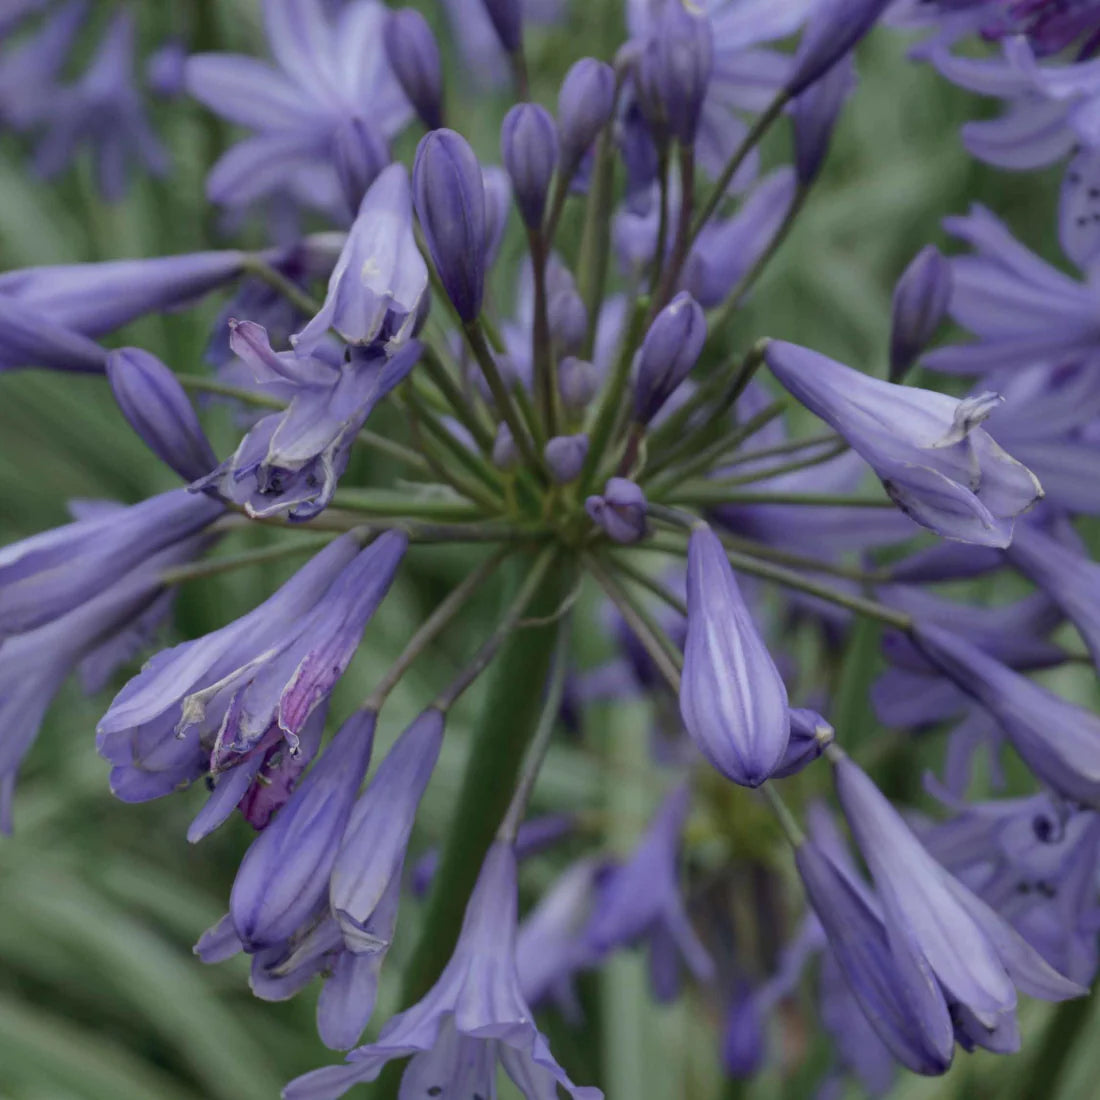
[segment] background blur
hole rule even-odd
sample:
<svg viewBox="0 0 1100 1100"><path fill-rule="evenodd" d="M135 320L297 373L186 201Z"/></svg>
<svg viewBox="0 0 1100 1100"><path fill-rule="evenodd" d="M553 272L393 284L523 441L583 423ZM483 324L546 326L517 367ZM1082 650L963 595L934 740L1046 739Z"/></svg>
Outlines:
<svg viewBox="0 0 1100 1100"><path fill-rule="evenodd" d="M54 707L20 780L14 837L0 839L0 1097L13 1100L247 1100L274 1097L288 1077L337 1058L321 1046L312 1023L316 988L283 1005L258 1003L248 993L244 959L204 968L190 946L221 914L250 830L236 818L196 848L183 839L200 792L141 806L123 806L108 794L106 765L95 753L93 732L106 699L85 699L71 683ZM797 341L872 372L884 373L891 286L909 259L928 240L945 245L938 221L978 200L995 209L1032 248L1058 263L1055 174L1000 174L969 161L956 137L959 122L983 114L984 105L904 60L904 40L881 29L860 50L861 87L842 121L826 174L798 226L738 326L739 343L767 334ZM208 247L213 219L202 198L204 168L228 135L193 103L154 104L154 122L174 154L174 171L167 181L135 180L126 201L109 208L96 196L87 163L49 187L30 177L25 145L10 133L0 133L0 267L160 254ZM131 502L171 486L173 478L131 435L101 379L29 372L0 376L0 542L64 522L66 498L107 496ZM611 1100L669 1100L674 1097L804 1098L810 1095L823 1055L787 1021L783 1071L773 1070L749 1086L725 1084L718 1071L718 1006L692 994L661 1010L645 996L641 959L625 956L585 990L590 1026L578 1037L549 1022L557 1053L586 1082L602 1084ZM1030 1003L1023 1017L1025 1053L1012 1058L960 1057L948 1078L901 1080L893 1097L1095 1098L1100 1077L1100 1010L1086 1002L1056 1010ZM603 806L612 844L630 847L655 793L632 749L596 756L589 740L555 747L539 790L554 805ZM446 582L466 569L464 553L416 550L333 701L332 716L343 719ZM622 37L619 2L583 0L566 28L531 33L536 98L553 107L558 75L582 52L610 57ZM175 619L179 638L222 626L268 595L298 562L224 575L183 588ZM219 303L213 300L182 315L147 319L119 335L118 342L144 346L181 371L203 371L201 352ZM477 698L457 712L413 841L422 852L445 827ZM474 124L472 139L485 160L498 160L496 127L508 103L498 94L495 113L477 108L452 57L447 78L451 117ZM221 0L204 4L220 47L262 53L256 0ZM458 664L463 640L450 639L422 691L415 670L381 729L375 760L417 705L441 679L439 662ZM144 54L187 25L190 4L137 3ZM870 723L863 696L874 667L865 645L845 675L844 720L853 727ZM386 1018L394 977L415 937L416 905L406 903L374 1025ZM626 705L593 718L597 739L636 732L645 717ZM235 429L225 408L206 417L220 455L235 445ZM919 768L887 780L919 799ZM347 476L386 480L393 472L373 461ZM537 862L526 870L531 885L544 885L552 869ZM94 21L108 18L115 4L94 3Z"/></svg>

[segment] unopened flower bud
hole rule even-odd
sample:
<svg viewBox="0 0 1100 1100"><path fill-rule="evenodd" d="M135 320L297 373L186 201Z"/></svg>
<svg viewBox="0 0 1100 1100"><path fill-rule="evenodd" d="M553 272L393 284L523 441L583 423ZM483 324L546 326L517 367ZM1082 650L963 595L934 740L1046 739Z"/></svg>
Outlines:
<svg viewBox="0 0 1100 1100"><path fill-rule="evenodd" d="M709 19L704 11L689 11L681 2L664 3L656 24L639 60L639 85L642 91L643 108L650 116L656 112L658 124L683 145L693 145L713 67L713 38Z"/></svg>
<svg viewBox="0 0 1100 1100"><path fill-rule="evenodd" d="M573 286L561 288L551 295L548 304L548 320L551 336L562 351L569 352L578 352L583 345L587 334L588 320L587 310L579 293Z"/></svg>
<svg viewBox="0 0 1100 1100"><path fill-rule="evenodd" d="M647 500L643 491L635 482L619 477L612 477L607 482L602 495L593 495L586 498L585 506L587 514L614 542L625 544L636 542L644 536L646 529Z"/></svg>
<svg viewBox="0 0 1100 1100"><path fill-rule="evenodd" d="M845 102L856 86L856 75L852 59L850 54L794 100L793 115L796 174L801 185L808 185L815 180L824 161L835 125Z"/></svg>
<svg viewBox="0 0 1100 1100"><path fill-rule="evenodd" d="M587 407L596 393L599 383L599 373L593 363L573 356L568 356L561 361L558 370L558 380L560 397L565 408L571 411L581 411Z"/></svg>
<svg viewBox="0 0 1100 1100"><path fill-rule="evenodd" d="M122 348L109 353L106 360L106 373L116 399L129 424L151 450L186 481L191 482L209 473L217 464L217 459L190 402L172 371L156 357L140 349Z"/></svg>
<svg viewBox="0 0 1100 1100"><path fill-rule="evenodd" d="M904 271L895 288L893 296L890 360L890 380L897 381L906 373L926 347L946 315L952 292L952 275L950 263L935 246L929 245L922 249Z"/></svg>
<svg viewBox="0 0 1100 1100"><path fill-rule="evenodd" d="M558 131L562 163L567 172L577 164L611 116L615 95L615 76L610 66L593 58L583 58L572 66L564 78L558 98Z"/></svg>
<svg viewBox="0 0 1100 1100"><path fill-rule="evenodd" d="M485 9L503 47L509 53L515 53L521 48L522 38L522 12L520 0L483 0Z"/></svg>
<svg viewBox="0 0 1100 1100"><path fill-rule="evenodd" d="M687 376L698 360L706 338L706 324L703 310L688 292L680 292L655 318L645 337L638 357L635 381L635 420L642 424L648 424Z"/></svg>
<svg viewBox="0 0 1100 1100"><path fill-rule="evenodd" d="M367 120L360 116L354 116L344 120L334 132L332 154L333 162L349 214L354 217L367 190L390 160L389 150L382 134Z"/></svg>
<svg viewBox="0 0 1100 1100"><path fill-rule="evenodd" d="M791 734L786 687L741 594L721 541L707 526L693 531L690 539L687 576L688 624L680 699L681 716L692 739L709 762L726 777L741 785L755 787L769 778L783 762Z"/></svg>
<svg viewBox="0 0 1100 1100"><path fill-rule="evenodd" d="M541 224L549 187L558 159L557 131L552 116L540 105L529 103L522 103L513 107L504 118L501 131L501 149L503 162L510 178L517 206L526 225L534 229Z"/></svg>
<svg viewBox="0 0 1100 1100"><path fill-rule="evenodd" d="M790 738L784 756L772 774L772 778L784 778L795 774L822 755L829 744L835 740L835 732L831 724L814 711L802 708L791 708L789 712L790 726Z"/></svg>
<svg viewBox="0 0 1100 1100"><path fill-rule="evenodd" d="M800 95L808 86L820 78L867 34L891 0L821 0L808 24L800 42L785 89L792 97Z"/></svg>
<svg viewBox="0 0 1100 1100"><path fill-rule="evenodd" d="M186 49L183 43L176 39L170 39L148 57L145 67L146 82L153 94L163 99L172 100L181 96L186 88L185 72L187 57Z"/></svg>
<svg viewBox="0 0 1100 1100"><path fill-rule="evenodd" d="M573 481L578 477L582 469L589 450L589 438L586 433L575 435L554 437L547 443L544 452L544 457L551 474L556 482L563 484Z"/></svg>
<svg viewBox="0 0 1100 1100"><path fill-rule="evenodd" d="M511 185L506 171L498 166L486 166L483 170L486 216L486 269L491 268L497 258L506 228L512 195Z"/></svg>
<svg viewBox="0 0 1100 1100"><path fill-rule="evenodd" d="M480 312L484 288L487 240L485 191L480 164L470 146L460 135L449 129L437 129L422 138L417 148L413 173L414 204L432 259L444 288L463 322L474 321Z"/></svg>
<svg viewBox="0 0 1100 1100"><path fill-rule="evenodd" d="M504 471L511 471L518 465L519 455L511 432L506 423L500 423L492 449L492 460L495 466Z"/></svg>
<svg viewBox="0 0 1100 1100"><path fill-rule="evenodd" d="M390 66L399 84L425 126L430 130L438 129L442 124L442 73L439 49L433 33L421 13L413 8L403 8L388 14L384 29L384 39Z"/></svg>

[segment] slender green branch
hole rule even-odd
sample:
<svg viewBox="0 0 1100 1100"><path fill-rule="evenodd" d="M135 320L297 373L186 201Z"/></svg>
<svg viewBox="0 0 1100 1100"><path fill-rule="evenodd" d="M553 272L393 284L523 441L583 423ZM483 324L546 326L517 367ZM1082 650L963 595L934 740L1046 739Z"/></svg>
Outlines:
<svg viewBox="0 0 1100 1100"><path fill-rule="evenodd" d="M842 440L835 440L821 452L806 458L792 460L788 462L755 470L744 474L708 479L709 484L729 488L753 483L812 467L837 457L848 449L848 444Z"/></svg>
<svg viewBox="0 0 1100 1100"><path fill-rule="evenodd" d="M312 297L260 256L256 254L250 254L243 265L246 271L269 285L286 299L307 317L314 317L321 309L321 303Z"/></svg>
<svg viewBox="0 0 1100 1100"><path fill-rule="evenodd" d="M734 153L716 182L710 195L697 216L691 230L689 244L693 242L703 227L714 213L722 201L733 178L752 150L762 139L783 111L789 99L788 93L780 91L772 102L758 118L746 136L741 145Z"/></svg>
<svg viewBox="0 0 1100 1100"><path fill-rule="evenodd" d="M630 628L674 693L678 694L680 686L680 670L682 666L683 656L644 606L632 597L594 555L586 555L584 563L608 596L616 606Z"/></svg>
<svg viewBox="0 0 1100 1100"><path fill-rule="evenodd" d="M514 842L528 805L537 778L550 746L559 716L568 665L568 647L572 619L567 615L559 620L552 661L541 712L524 761L522 770L514 794L497 833L498 840L510 843Z"/></svg>
<svg viewBox="0 0 1100 1100"><path fill-rule="evenodd" d="M435 385L459 422L468 430L484 453L491 453L493 441L492 432L484 423L474 407L467 399L458 382L453 379L441 360L432 348L427 347L420 361L430 379Z"/></svg>
<svg viewBox="0 0 1100 1100"><path fill-rule="evenodd" d="M678 148L678 158L680 177L680 205L673 244L663 276L652 306L653 316L671 299L689 250L695 185L695 160L693 147L680 144Z"/></svg>
<svg viewBox="0 0 1100 1100"><path fill-rule="evenodd" d="M795 817L778 792L773 782L766 782L759 788L773 811L785 835L792 846L797 849L804 843L805 837Z"/></svg>
<svg viewBox="0 0 1100 1100"><path fill-rule="evenodd" d="M590 359L593 351L599 315L603 299L610 248L610 213L615 163L614 144L609 123L597 138L591 182L587 199L577 268L579 292L587 310L588 328L582 358Z"/></svg>
<svg viewBox="0 0 1100 1100"><path fill-rule="evenodd" d="M337 507L380 516L419 518L447 520L476 520L484 517L483 510L467 501L455 499L452 494L445 497L419 497L396 491L377 489L337 489L333 500Z"/></svg>
<svg viewBox="0 0 1100 1100"><path fill-rule="evenodd" d="M667 500L683 505L705 506L731 504L776 504L890 509L896 506L889 498L871 498L851 495L804 492L764 491L740 491L728 489L715 482L705 480L696 482L688 482L667 491Z"/></svg>
<svg viewBox="0 0 1100 1100"><path fill-rule="evenodd" d="M688 611L686 602L659 581L627 559L619 556L613 556L612 560L617 571L656 596L681 615L686 618Z"/></svg>
<svg viewBox="0 0 1100 1100"><path fill-rule="evenodd" d="M380 710L390 693L416 660L453 620L473 595L499 568L503 562L513 551L506 547L496 551L463 579L439 604L417 629L402 652L385 673L362 705L362 709Z"/></svg>
<svg viewBox="0 0 1100 1100"><path fill-rule="evenodd" d="M740 452L728 460L726 464L732 467L756 462L767 458L778 457L818 447L828 447L835 444L843 444L843 448L847 449L849 444L831 431L815 436L793 440L767 447Z"/></svg>
<svg viewBox="0 0 1100 1100"><path fill-rule="evenodd" d="M659 309L657 292L661 284L661 275L666 255L666 248L668 233L669 207L670 143L665 136L658 136L656 140L657 148L658 212L658 223L651 269L649 290L651 301L651 318Z"/></svg>
<svg viewBox="0 0 1100 1100"><path fill-rule="evenodd" d="M326 545L336 537L336 532L299 539L294 542L280 544L208 559L168 569L161 573L161 582L167 585L180 584L194 579L207 577L300 554L310 553Z"/></svg>
<svg viewBox="0 0 1100 1100"><path fill-rule="evenodd" d="M487 342L481 323L480 318L463 326L468 342L480 367L492 394L499 414L508 426L516 446L530 467L541 470L543 466L541 457L536 453L526 426L520 416L496 364L493 352Z"/></svg>
<svg viewBox="0 0 1100 1100"><path fill-rule="evenodd" d="M548 438L558 434L556 362L552 353L548 311L546 272L548 253L547 245L540 229L528 229L528 237L533 274L534 294L534 307L531 344L535 398L542 425Z"/></svg>
<svg viewBox="0 0 1100 1100"><path fill-rule="evenodd" d="M648 299L640 298L636 302L629 322L623 335L618 354L610 379L602 395L589 430L590 446L578 483L581 496L591 489L593 478L605 456L619 412L620 406L627 389L634 352L641 337L648 309Z"/></svg>

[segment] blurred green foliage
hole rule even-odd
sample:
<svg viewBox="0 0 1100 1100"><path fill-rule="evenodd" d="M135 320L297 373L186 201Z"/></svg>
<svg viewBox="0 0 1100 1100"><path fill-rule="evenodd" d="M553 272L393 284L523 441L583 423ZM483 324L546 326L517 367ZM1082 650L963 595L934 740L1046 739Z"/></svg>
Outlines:
<svg viewBox="0 0 1100 1100"><path fill-rule="evenodd" d="M194 940L221 915L249 830L236 820L194 849L183 839L187 822L202 800L198 791L144 806L122 806L107 792L107 765L95 755L93 731L106 700L85 698L70 684L51 711L19 784L15 837L0 841L0 1096L14 1100L245 1100L270 1098L288 1077L334 1058L314 1036L312 990L287 1004L267 1005L250 998L243 959L208 969L189 953ZM1006 175L970 162L958 142L957 126L987 107L904 60L904 41L882 29L860 51L861 86L839 129L827 171L794 233L738 323L735 338L742 346L765 333L804 343L872 372L883 372L892 283L921 244L944 241L938 220L979 200L999 211L1028 244L1057 261L1054 174ZM156 107L155 121L174 153L175 169L168 181L137 180L126 202L108 209L94 196L86 166L51 187L29 177L24 143L0 133L0 263L4 267L186 251L207 245L212 219L201 195L204 166L223 135L191 103ZM64 521L66 498L104 496L133 501L171 486L172 478L130 433L100 379L30 372L0 377L0 535L4 542ZM550 1021L556 1047L581 1077L600 1079L611 1100L730 1097L795 1100L808 1096L826 1058L821 1043L788 1027L785 1065L747 1086L725 1086L716 1069L721 1004L693 994L668 1009L654 1007L645 992L642 959L629 955L614 960L599 983L584 984L594 1011L582 1036ZM1056 1012L1032 1004L1024 1015L1025 1052L1015 1058L967 1057L943 1080L899 1081L895 1099L985 1097L1072 1100L1094 1096L1100 1068L1097 1007L1089 1003ZM548 805L598 808L612 849L629 849L657 795L645 758L645 708L623 704L592 715L588 741L555 745L538 789ZM348 713L439 593L466 570L478 552L418 550L332 702L335 720ZM569 26L532 34L535 96L553 107L558 74L583 51L610 57L621 38L620 3L584 0ZM193 636L228 622L271 592L293 566L272 565L183 587L174 636ZM222 48L261 50L255 0L195 0L194 7L147 0L140 8L144 47L151 48L203 10ZM490 595L402 686L382 727L376 759L414 710L479 641L494 611ZM144 319L117 338L151 350L177 369L197 371L217 302L181 314ZM457 711L413 842L418 853L443 832L460 773L476 697ZM859 641L841 672L841 736L873 736L866 701L875 631ZM496 126L507 104L503 94L485 111L448 55L451 115L472 126L472 139L487 161L497 159ZM406 903L376 1018L384 1020L395 995L397 973L416 936L417 905ZM234 446L235 430L224 408L206 415L219 454ZM498 267L496 293L506 302L516 240ZM374 459L352 473L386 482L396 472ZM545 885L551 870L537 863L527 870L531 884ZM257 545L271 535L234 536L236 546ZM915 791L918 773L907 756L905 786ZM769 157L783 157L785 134L769 144ZM95 4L100 19L115 5ZM600 643L583 640L592 658Z"/></svg>

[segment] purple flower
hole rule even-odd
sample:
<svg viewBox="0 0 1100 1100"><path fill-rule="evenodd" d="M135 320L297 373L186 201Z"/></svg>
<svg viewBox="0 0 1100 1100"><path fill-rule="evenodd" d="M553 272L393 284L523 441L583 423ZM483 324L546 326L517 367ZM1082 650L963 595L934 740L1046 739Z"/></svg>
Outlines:
<svg viewBox="0 0 1100 1100"><path fill-rule="evenodd" d="M98 726L97 748L112 763L111 788L124 801L142 801L162 796L208 772L216 783L210 800L193 823L189 836L195 841L220 824L240 801L256 827L263 827L309 759L299 748L311 717L317 714L354 653L363 630L386 593L406 546L405 537L388 531L362 552L353 533L335 540L257 609L227 627L159 653L116 697ZM277 783L267 774L262 782L271 797L259 798L254 783L264 767L278 769Z"/></svg>
<svg viewBox="0 0 1100 1100"><path fill-rule="evenodd" d="M697 362L706 339L706 323L702 308L687 292L680 292L655 317L647 332L637 356L634 384L634 417L639 424L647 424L652 420L685 379Z"/></svg>
<svg viewBox="0 0 1100 1100"><path fill-rule="evenodd" d="M204 530L224 511L213 501L196 499L183 489L169 492L124 509L99 509L94 515L13 543L0 550L0 636L23 633L48 624L86 603L160 551Z"/></svg>
<svg viewBox="0 0 1100 1100"><path fill-rule="evenodd" d="M550 471L556 482L566 484L576 479L581 473L589 448L589 437L585 434L567 436L558 436L549 440L544 450L544 457Z"/></svg>
<svg viewBox="0 0 1100 1100"><path fill-rule="evenodd" d="M1033 474L1006 453L979 426L1000 400L994 393L958 400L937 392L901 386L875 379L796 345L772 341L767 344L766 359L775 377L804 405L828 423L870 464L899 508L917 522L946 537L976 544L1003 547L1010 541L1015 517L1031 506L1043 493Z"/></svg>
<svg viewBox="0 0 1100 1100"><path fill-rule="evenodd" d="M473 151L462 136L449 129L440 129L427 134L418 144L413 171L413 190L417 216L425 235L429 251L446 293L463 321L473 321L480 312L484 286L488 240L485 193L481 168Z"/></svg>
<svg viewBox="0 0 1100 1100"><path fill-rule="evenodd" d="M685 262L680 284L705 308L714 308L726 299L740 278L748 272L774 238L789 210L795 192L796 176L789 167L783 167L762 179L745 199L733 217L719 221L712 219L703 227Z"/></svg>
<svg viewBox="0 0 1100 1100"><path fill-rule="evenodd" d="M389 149L373 124L358 115L343 121L334 132L331 157L346 208L347 215L354 218L367 191L390 160Z"/></svg>
<svg viewBox="0 0 1100 1100"><path fill-rule="evenodd" d="M426 128L430 130L437 129L442 125L442 71L439 50L434 36L424 17L413 8L403 8L389 14L384 29L384 36L389 63L398 82Z"/></svg>
<svg viewBox="0 0 1100 1100"><path fill-rule="evenodd" d="M298 355L310 355L323 342L329 329L334 329L350 345L367 345L383 340L390 351L409 339L428 286L428 272L413 235L411 195L407 170L397 163L384 169L366 193L331 276L325 301L320 311L292 341Z"/></svg>
<svg viewBox="0 0 1100 1100"><path fill-rule="evenodd" d="M129 424L153 452L187 482L201 477L217 464L217 459L189 400L170 369L149 353L135 348L125 348L109 353L106 362L106 372L115 397Z"/></svg>
<svg viewBox="0 0 1100 1100"><path fill-rule="evenodd" d="M73 161L79 147L87 142L93 149L97 182L106 201L119 201L126 193L128 167L138 161L151 175L166 175L170 165L167 153L150 127L133 76L135 26L131 12L119 11L112 19L89 66L76 84L58 91L49 104L50 127L35 149L34 168L44 178L53 178Z"/></svg>
<svg viewBox="0 0 1100 1100"><path fill-rule="evenodd" d="M676 996L678 982L677 965L666 968L665 952L680 956L698 981L709 982L714 976L713 961L691 926L680 891L678 869L682 832L690 807L690 790L682 783L667 796L629 860L609 871L604 879L585 936L595 950L604 955L616 947L646 940L650 948L650 972L656 998L664 1002Z"/></svg>
<svg viewBox="0 0 1100 1100"><path fill-rule="evenodd" d="M58 616L25 632L0 639L0 831L11 832L11 802L19 766L36 738L43 717L63 682L77 666L82 671L88 691L97 690L120 662L128 660L165 615L172 599L160 582L161 571L189 560L202 548L203 538L183 537L98 585L91 596ZM103 508L104 513L118 517L124 508Z"/></svg>
<svg viewBox="0 0 1100 1100"><path fill-rule="evenodd" d="M571 67L564 77L558 97L558 131L563 176L572 177L585 154L610 119L615 99L615 76L612 67L593 58L582 58Z"/></svg>
<svg viewBox="0 0 1100 1100"><path fill-rule="evenodd" d="M236 932L247 951L284 942L312 915L326 894L330 872L370 758L377 715L372 712L357 712L349 718L267 828L253 842L243 858L231 891L230 912Z"/></svg>
<svg viewBox="0 0 1100 1100"><path fill-rule="evenodd" d="M594 523L602 529L612 541L622 544L634 543L644 537L646 526L647 501L643 490L634 482L624 478L614 477L607 481L602 495L590 495L585 502L585 510Z"/></svg>
<svg viewBox="0 0 1100 1100"><path fill-rule="evenodd" d="M891 0L819 0L807 25L794 60L792 71L786 82L786 90L793 96L800 95L809 86L820 79L869 32Z"/></svg>
<svg viewBox="0 0 1100 1100"><path fill-rule="evenodd" d="M1077 548L1069 546L1032 524L1020 524L1005 554L1008 560L1032 580L1059 607L1078 629L1096 663L1100 668L1100 565L1091 560Z"/></svg>
<svg viewBox="0 0 1100 1100"><path fill-rule="evenodd" d="M1046 1000L1061 1000L1084 994L1084 990L1055 971L999 916L935 861L869 778L845 756L834 759L834 774L838 795L857 844L871 871L893 957L927 982L932 977L942 988L961 1038L996 1051L1013 1050L1019 1045L1015 1019L1016 987ZM948 1023L945 1009L940 1027Z"/></svg>
<svg viewBox="0 0 1100 1100"><path fill-rule="evenodd" d="M591 362L567 355L560 363L558 369L558 381L560 397L565 408L573 412L584 411L599 390L600 378L598 370Z"/></svg>
<svg viewBox="0 0 1100 1100"><path fill-rule="evenodd" d="M541 225L550 183L557 165L559 153L557 131L553 118L546 109L536 104L520 103L511 108L505 116L501 130L501 149L502 159L510 179L517 206L526 225L533 230Z"/></svg>
<svg viewBox="0 0 1100 1100"><path fill-rule="evenodd" d="M890 355L890 381L897 382L917 360L946 316L952 293L952 274L950 262L932 245L922 249L905 270L895 287L893 295Z"/></svg>
<svg viewBox="0 0 1100 1100"><path fill-rule="evenodd" d="M410 340L390 358L381 349L353 347L350 360L342 366L323 344L311 354L274 353L262 328L248 321L236 324L230 338L231 347L252 369L261 389L291 387L292 400L286 411L264 417L250 430L232 456L190 487L239 505L252 517L286 513L293 521L307 521L327 507L346 468L354 439L376 405L406 376L421 353L421 344Z"/></svg>
<svg viewBox="0 0 1100 1100"><path fill-rule="evenodd" d="M753 788L766 780L784 761L791 729L786 688L743 599L721 543L708 527L692 531L688 562L688 626L679 707L688 732L709 763L735 782Z"/></svg>
<svg viewBox="0 0 1100 1100"><path fill-rule="evenodd" d="M351 0L330 21L320 0L264 0L264 23L275 66L243 55L198 53L187 60L186 76L189 93L224 119L256 132L224 153L207 178L207 194L213 202L237 208L282 192L327 210L338 189L331 158L337 133L352 117L376 129L382 140L392 139L407 123L411 110L386 61L383 28L387 9L372 0Z"/></svg>
<svg viewBox="0 0 1100 1100"><path fill-rule="evenodd" d="M1100 807L1100 719L1090 711L1067 702L1046 689L1010 669L952 632L918 622L911 634L922 654L969 696L975 699L997 720L1012 745L1037 777L1070 799Z"/></svg>
<svg viewBox="0 0 1100 1100"><path fill-rule="evenodd" d="M178 39L170 38L146 58L145 77L147 85L154 95L164 100L175 100L186 92L186 70L187 52L185 44Z"/></svg>
<svg viewBox="0 0 1100 1100"><path fill-rule="evenodd" d="M100 337L148 313L169 310L183 305L238 278L246 268L248 254L234 249L153 258L43 266L10 271L0 275L0 309L6 317L9 302L16 311L31 310L53 323L90 337Z"/></svg>
<svg viewBox="0 0 1100 1100"><path fill-rule="evenodd" d="M57 94L56 82L68 58L74 41L87 13L87 0L69 0L53 10L33 34L12 47L5 44L5 51L0 60L0 122L16 130L27 130L48 118ZM39 4L24 3L22 12L18 12L19 4L15 4L14 20L29 14L33 7L45 6L44 1ZM6 24L0 24L0 39L5 38ZM0 20L7 20L8 12L6 7Z"/></svg>
<svg viewBox="0 0 1100 1100"><path fill-rule="evenodd" d="M577 1100L600 1100L600 1090L574 1086L553 1058L520 989L515 960L517 902L515 856L510 847L499 842L490 849L469 903L455 952L436 984L417 1004L389 1020L374 1043L351 1051L345 1065L322 1068L290 1082L284 1092L284 1100L327 1100L340 1096L356 1084L375 1080L388 1061L413 1055L401 1081L407 1095L433 1095L436 1088L462 1095L493 1096L498 1062L528 1100L539 1100L554 1093L555 1085L563 1088Z"/></svg>
<svg viewBox="0 0 1100 1100"><path fill-rule="evenodd" d="M49 315L1 293L0 294L0 371L31 367L41 367L63 371L103 373L107 352L90 339L60 324Z"/></svg>
<svg viewBox="0 0 1100 1100"><path fill-rule="evenodd" d="M440 711L430 709L419 715L394 744L370 784L353 809L332 868L328 905L343 947L332 978L324 986L318 1008L318 1025L323 1041L333 1049L347 1049L357 1042L373 1011L380 969L394 936L403 867L417 809L438 758L444 731L444 720Z"/></svg>
<svg viewBox="0 0 1100 1100"><path fill-rule="evenodd" d="M917 1073L932 1075L945 1073L953 1058L953 1033L943 992L930 974L922 971L906 956L896 961L874 898L850 868L812 839L798 846L795 859L809 901L824 930L834 960L863 1014L896 1060Z"/></svg>
<svg viewBox="0 0 1100 1100"><path fill-rule="evenodd" d="M641 49L638 70L643 109L650 117L650 122L658 132L667 132L682 145L691 146L695 142L714 64L712 28L706 13L697 9L689 9L679 2L666 2L658 6L652 27Z"/></svg>
<svg viewBox="0 0 1100 1100"><path fill-rule="evenodd" d="M789 712L790 736L786 750L779 764L772 774L772 778L785 778L796 774L814 760L818 759L835 739L835 730L827 721L813 710L802 708L791 708Z"/></svg>
<svg viewBox="0 0 1100 1100"><path fill-rule="evenodd" d="M963 374L974 374L1020 368L1051 360L1094 360L1100 340L1100 323L1096 317L1093 289L1046 263L1015 239L1004 224L985 208L975 205L968 216L944 219L945 230L970 245L974 253L950 258L952 290L949 310L952 320L978 337L977 343L939 348L924 357L924 364L931 369Z"/></svg>
<svg viewBox="0 0 1100 1100"><path fill-rule="evenodd" d="M522 48L523 14L520 0L482 0L484 8L504 50L509 53L516 53Z"/></svg>
<svg viewBox="0 0 1100 1100"><path fill-rule="evenodd" d="M795 147L795 166L799 183L805 186L816 180L826 156L834 128L846 101L857 86L854 63L849 55L832 67L819 81L812 84L795 99L792 109Z"/></svg>

